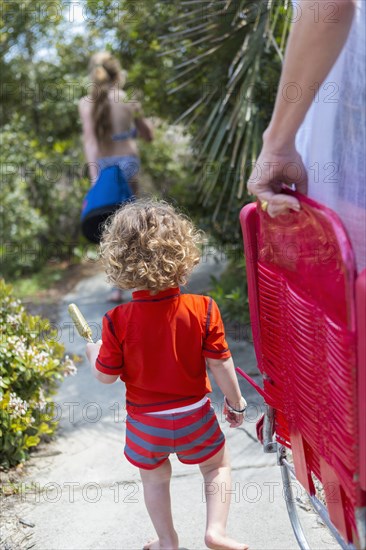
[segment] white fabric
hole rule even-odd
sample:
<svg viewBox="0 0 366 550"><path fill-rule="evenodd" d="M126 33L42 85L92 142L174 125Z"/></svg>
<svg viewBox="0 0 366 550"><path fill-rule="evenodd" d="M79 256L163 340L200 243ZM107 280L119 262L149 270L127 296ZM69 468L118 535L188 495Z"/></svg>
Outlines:
<svg viewBox="0 0 366 550"><path fill-rule="evenodd" d="M366 17L366 0L358 0L351 29L344 47L334 66L321 86L296 137L296 145L307 169L309 181L309 196L331 208L340 216L349 234L356 257L358 272L366 267L366 175L365 156L366 140L365 95L366 47L365 37Z"/></svg>
<svg viewBox="0 0 366 550"><path fill-rule="evenodd" d="M155 415L164 414L169 414L179 412L184 412L188 411L193 410L202 406L208 401L208 397L206 395L205 397L201 399L201 400L190 405L172 409L162 411L158 411L151 413L144 413L147 414L151 414Z"/></svg>

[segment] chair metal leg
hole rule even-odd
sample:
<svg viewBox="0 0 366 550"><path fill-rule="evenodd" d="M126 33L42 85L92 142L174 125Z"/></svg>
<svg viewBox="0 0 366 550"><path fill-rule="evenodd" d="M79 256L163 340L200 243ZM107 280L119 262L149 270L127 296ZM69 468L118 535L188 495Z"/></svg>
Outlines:
<svg viewBox="0 0 366 550"><path fill-rule="evenodd" d="M281 469L281 473L285 494L286 505L291 524L300 549L303 550L310 550L310 547L308 543L299 519L291 484L291 478L290 471L284 461L286 455L286 451L285 447L278 445L278 462Z"/></svg>
<svg viewBox="0 0 366 550"><path fill-rule="evenodd" d="M354 545L350 543L350 544L346 543L341 536L338 531L330 520L328 512L326 508L319 500L319 499L314 496L308 494L308 497L314 509L318 514L333 536L340 546L341 550L356 550Z"/></svg>
<svg viewBox="0 0 366 550"><path fill-rule="evenodd" d="M356 522L359 538L359 546L360 550L366 550L366 507L358 507L360 508L356 508Z"/></svg>
<svg viewBox="0 0 366 550"><path fill-rule="evenodd" d="M292 465L287 462L286 455L286 448L283 446L279 446L278 451L278 462L281 468L282 479L285 491L285 497L288 513L295 536L301 550L310 550L309 546L299 519L291 485L291 478L296 479L296 478ZM340 546L341 550L356 550L354 545L345 542L330 520L328 512L326 508L318 498L312 495L306 494L315 511L320 517Z"/></svg>
<svg viewBox="0 0 366 550"><path fill-rule="evenodd" d="M266 404L266 409L264 414L263 431L263 449L265 453L277 453L277 443L274 438L274 409L270 406Z"/></svg>

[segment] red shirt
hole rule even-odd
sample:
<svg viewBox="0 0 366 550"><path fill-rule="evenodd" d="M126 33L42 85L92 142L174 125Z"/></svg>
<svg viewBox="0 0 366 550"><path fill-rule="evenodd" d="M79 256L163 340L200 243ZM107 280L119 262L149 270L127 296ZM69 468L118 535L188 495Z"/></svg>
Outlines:
<svg viewBox="0 0 366 550"><path fill-rule="evenodd" d="M120 305L106 313L103 319L102 344L95 367L101 372L110 375L119 374L126 385L126 397L127 409L133 407L136 412L152 412L191 404L199 400L212 390L206 371L205 358L224 359L231 356L225 337L223 324L218 307L214 300L207 296L184 294L177 287L164 290L153 296L148 290L135 291L131 302Z"/></svg>

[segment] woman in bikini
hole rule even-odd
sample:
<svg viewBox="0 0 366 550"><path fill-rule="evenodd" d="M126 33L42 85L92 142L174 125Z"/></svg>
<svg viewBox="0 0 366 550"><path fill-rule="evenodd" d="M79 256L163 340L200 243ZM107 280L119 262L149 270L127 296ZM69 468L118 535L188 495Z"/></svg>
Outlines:
<svg viewBox="0 0 366 550"><path fill-rule="evenodd" d="M152 125L143 115L141 103L129 97L123 89L125 81L125 75L121 68L119 61L109 52L98 52L91 57L89 64L89 74L92 85L92 93L81 98L79 102L79 110L82 126L84 151L88 167L89 174L92 185L96 184L100 171L104 168L116 165L121 169L134 195L139 195L138 181L140 162L136 137L140 137L149 143L153 138L153 130ZM118 302L122 299L120 290L114 289L109 299Z"/></svg>

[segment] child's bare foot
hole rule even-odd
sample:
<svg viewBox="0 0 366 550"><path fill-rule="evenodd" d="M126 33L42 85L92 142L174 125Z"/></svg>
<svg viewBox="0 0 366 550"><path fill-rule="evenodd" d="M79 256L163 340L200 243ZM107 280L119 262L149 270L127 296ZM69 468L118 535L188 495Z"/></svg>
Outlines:
<svg viewBox="0 0 366 550"><path fill-rule="evenodd" d="M150 541L144 545L143 550L178 550L179 545L178 541L178 537L176 536L174 540L171 539L162 541L158 538L151 541Z"/></svg>
<svg viewBox="0 0 366 550"><path fill-rule="evenodd" d="M248 550L249 547L243 543L240 543L229 537L217 534L207 533L205 537L205 543L208 548L212 550Z"/></svg>
<svg viewBox="0 0 366 550"><path fill-rule="evenodd" d="M143 546L143 550L160 550L160 546L159 539L154 539L156 540L149 541Z"/></svg>

